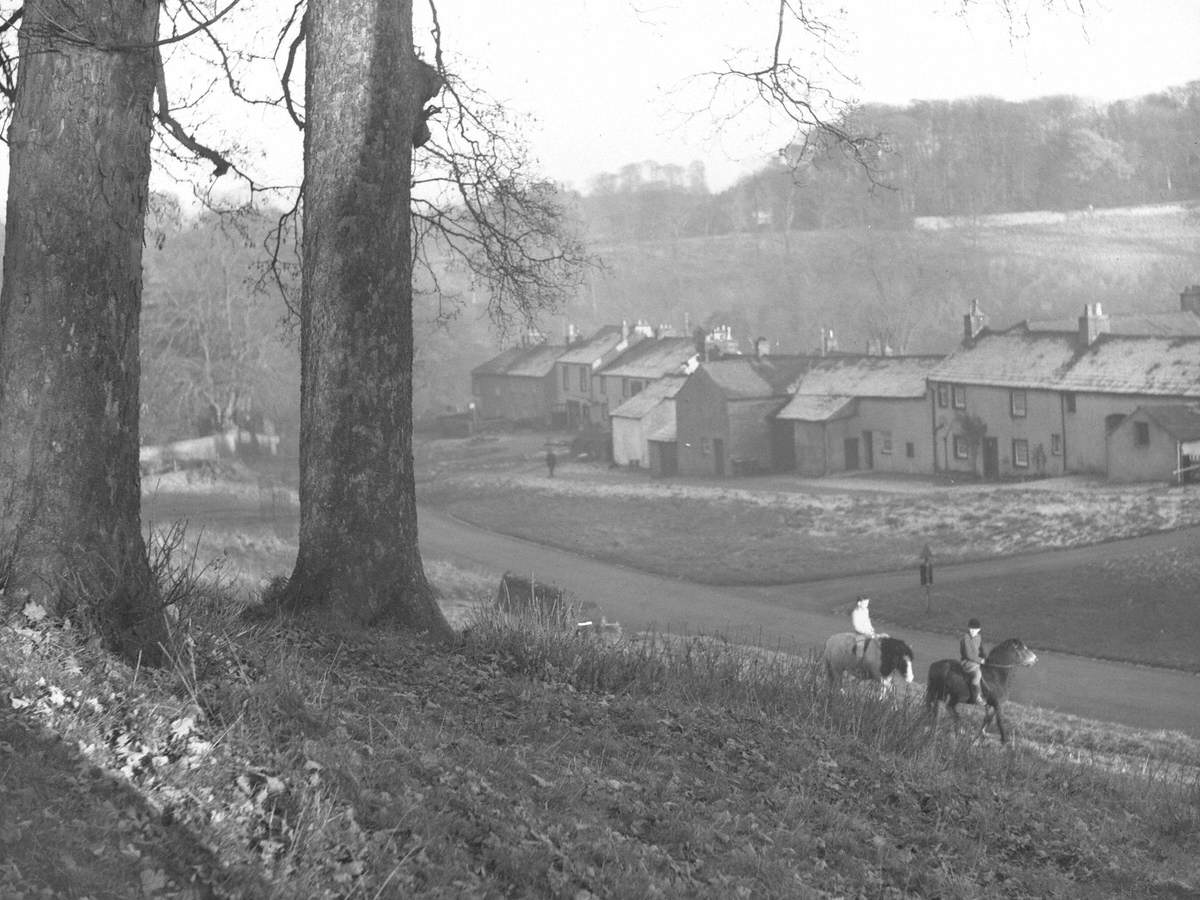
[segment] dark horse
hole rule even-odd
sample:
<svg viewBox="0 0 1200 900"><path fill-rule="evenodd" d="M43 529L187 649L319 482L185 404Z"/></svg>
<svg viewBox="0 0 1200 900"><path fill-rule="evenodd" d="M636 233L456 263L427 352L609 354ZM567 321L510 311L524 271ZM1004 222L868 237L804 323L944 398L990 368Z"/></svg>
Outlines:
<svg viewBox="0 0 1200 900"><path fill-rule="evenodd" d="M982 697L987 706L980 734L985 732L994 716L1002 743L1007 741L1001 710L1009 688L1009 678L1014 668L1033 666L1037 660L1037 655L1019 639L1011 638L993 648L982 664ZM958 719L957 704L970 702L970 681L959 660L943 659L933 663L929 669L925 701L928 711L933 715L935 723L940 709L939 704L944 701L951 712Z"/></svg>

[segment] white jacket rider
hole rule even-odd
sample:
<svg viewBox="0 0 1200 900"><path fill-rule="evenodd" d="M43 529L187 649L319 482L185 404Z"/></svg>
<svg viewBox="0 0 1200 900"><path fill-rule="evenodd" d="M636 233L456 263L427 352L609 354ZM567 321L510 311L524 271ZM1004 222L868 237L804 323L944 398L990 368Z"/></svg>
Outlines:
<svg viewBox="0 0 1200 900"><path fill-rule="evenodd" d="M871 622L869 608L870 597L860 596L857 601L855 606L851 613L851 623L856 636L854 652L856 656L861 655L868 639L872 637L884 637L875 631Z"/></svg>

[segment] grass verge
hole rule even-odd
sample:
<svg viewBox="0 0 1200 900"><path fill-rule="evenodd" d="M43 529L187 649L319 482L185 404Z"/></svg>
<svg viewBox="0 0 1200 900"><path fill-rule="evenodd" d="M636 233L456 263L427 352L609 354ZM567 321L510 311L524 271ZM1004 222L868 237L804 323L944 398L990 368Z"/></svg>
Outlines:
<svg viewBox="0 0 1200 900"><path fill-rule="evenodd" d="M150 674L117 664L69 629L29 620L0 628L0 656L8 723L59 736L67 766L86 767L127 790L109 821L129 823L78 847L78 832L59 830L5 779L5 821L19 824L0 833L0 854L23 865L0 869L0 896L60 889L62 855L131 862L133 883L142 896L201 896L200 884L216 883L219 896L270 897L805 897L1184 897L1200 891L1200 753L1195 742L1127 733L1115 744L1098 727L1075 745L1076 731L1018 716L1013 747L930 728L918 704L881 699L871 690L831 691L808 659L748 650L713 638L669 639L651 635L609 644L480 608L456 648L433 650L403 635L281 621L246 627L221 592L194 590L177 611L171 669ZM154 855L165 829L187 841L196 857L172 867ZM473 584L441 571L442 588L465 594ZM128 896L112 882L89 896ZM89 886L82 875L70 885L82 897ZM1139 765L1095 765L1100 756ZM120 812L136 799L138 816Z"/></svg>

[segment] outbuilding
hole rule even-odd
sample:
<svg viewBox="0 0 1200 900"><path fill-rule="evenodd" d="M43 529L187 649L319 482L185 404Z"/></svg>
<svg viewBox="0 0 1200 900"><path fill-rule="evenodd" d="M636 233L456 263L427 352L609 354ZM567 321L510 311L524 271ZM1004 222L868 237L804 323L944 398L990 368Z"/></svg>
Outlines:
<svg viewBox="0 0 1200 900"><path fill-rule="evenodd" d="M1107 434L1107 459L1108 477L1115 481L1162 481L1180 483L1200 481L1200 404L1166 404L1151 406L1140 406Z"/></svg>

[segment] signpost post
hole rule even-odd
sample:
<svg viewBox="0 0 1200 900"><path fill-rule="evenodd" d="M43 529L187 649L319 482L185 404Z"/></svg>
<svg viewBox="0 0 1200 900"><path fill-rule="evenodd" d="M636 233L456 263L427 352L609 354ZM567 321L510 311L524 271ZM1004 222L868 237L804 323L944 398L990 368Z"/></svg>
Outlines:
<svg viewBox="0 0 1200 900"><path fill-rule="evenodd" d="M931 612L931 591L934 579L933 570L933 554L930 545L927 543L924 547L920 559L920 575L921 585L925 588L926 602L926 613Z"/></svg>

